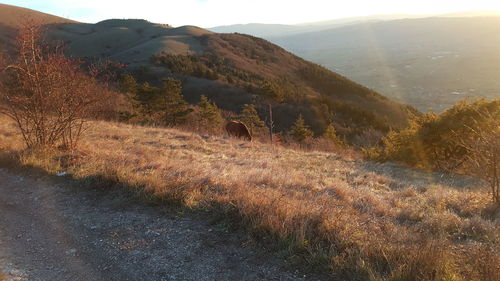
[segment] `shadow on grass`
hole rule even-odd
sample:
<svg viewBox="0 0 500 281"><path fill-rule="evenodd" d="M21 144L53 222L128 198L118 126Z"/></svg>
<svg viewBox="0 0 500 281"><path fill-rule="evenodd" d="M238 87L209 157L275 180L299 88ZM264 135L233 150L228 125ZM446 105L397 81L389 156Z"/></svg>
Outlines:
<svg viewBox="0 0 500 281"><path fill-rule="evenodd" d="M394 189L407 188L409 185L422 188L431 185L442 185L457 189L475 189L482 188L481 181L475 178L463 175L440 172L421 170L414 168L406 167L402 164L390 162L385 163L381 163L365 160L358 162L357 167L360 171L369 172L391 179L398 183L406 183L407 186L399 184L391 187Z"/></svg>

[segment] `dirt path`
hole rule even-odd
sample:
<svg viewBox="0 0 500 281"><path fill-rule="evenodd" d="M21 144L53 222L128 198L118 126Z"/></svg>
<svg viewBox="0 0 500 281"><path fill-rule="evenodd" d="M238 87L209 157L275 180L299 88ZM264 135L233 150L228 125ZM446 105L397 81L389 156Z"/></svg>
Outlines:
<svg viewBox="0 0 500 281"><path fill-rule="evenodd" d="M243 233L230 233L219 225L211 224L204 216L172 211L165 211L136 201L124 192L116 190L111 191L95 190L67 186L63 181L57 183L44 179L29 178L0 168L0 279L11 280L195 280L315 280L319 278L287 271L279 266L276 255L262 254L263 250L253 244L245 245L247 238Z"/></svg>

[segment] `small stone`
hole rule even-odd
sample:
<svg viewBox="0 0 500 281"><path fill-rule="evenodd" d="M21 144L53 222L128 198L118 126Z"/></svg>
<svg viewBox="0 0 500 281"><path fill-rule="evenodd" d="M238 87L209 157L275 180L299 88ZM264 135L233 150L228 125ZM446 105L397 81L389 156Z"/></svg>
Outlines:
<svg viewBox="0 0 500 281"><path fill-rule="evenodd" d="M73 248L68 250L65 252L67 255L75 254L77 251L77 250Z"/></svg>

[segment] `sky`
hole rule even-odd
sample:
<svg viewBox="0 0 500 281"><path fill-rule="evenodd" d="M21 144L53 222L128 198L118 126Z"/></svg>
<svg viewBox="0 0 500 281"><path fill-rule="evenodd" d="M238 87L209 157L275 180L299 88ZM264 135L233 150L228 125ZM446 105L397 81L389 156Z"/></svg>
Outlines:
<svg viewBox="0 0 500 281"><path fill-rule="evenodd" d="M387 14L439 14L472 10L500 10L500 0L356 0L241 0L122 0L118 1L110 0L7 0L0 3L24 7L79 21L92 23L111 18L139 18L148 20L152 22L169 24L173 26L194 25L207 28L222 25L253 23L271 23L292 24L321 21L348 17Z"/></svg>

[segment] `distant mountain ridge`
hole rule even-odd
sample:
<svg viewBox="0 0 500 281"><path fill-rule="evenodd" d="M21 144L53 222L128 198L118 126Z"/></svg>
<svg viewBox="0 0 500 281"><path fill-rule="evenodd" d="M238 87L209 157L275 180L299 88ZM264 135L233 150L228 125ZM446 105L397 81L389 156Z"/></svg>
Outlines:
<svg viewBox="0 0 500 281"><path fill-rule="evenodd" d="M297 24L275 24L255 23L237 24L209 27L206 29L219 33L232 33L236 32L265 38L266 39L272 39L272 37L280 37L301 34L301 33L316 32L344 26L356 24L364 24L395 20L408 19L428 18L433 17L483 17L500 16L500 11L466 11L460 12L434 15L424 14L426 15L412 14L385 14L364 16L341 18L331 20L327 20L315 22L309 22Z"/></svg>
<svg viewBox="0 0 500 281"><path fill-rule="evenodd" d="M387 15L378 15L366 16L343 18L331 20L290 25L284 24L265 24L259 23L239 24L211 27L206 29L219 33L231 33L236 32L261 37L268 39L269 38L293 35L310 32L314 32L359 23L375 22L389 20L407 18L418 18L424 16L407 14L391 14Z"/></svg>

